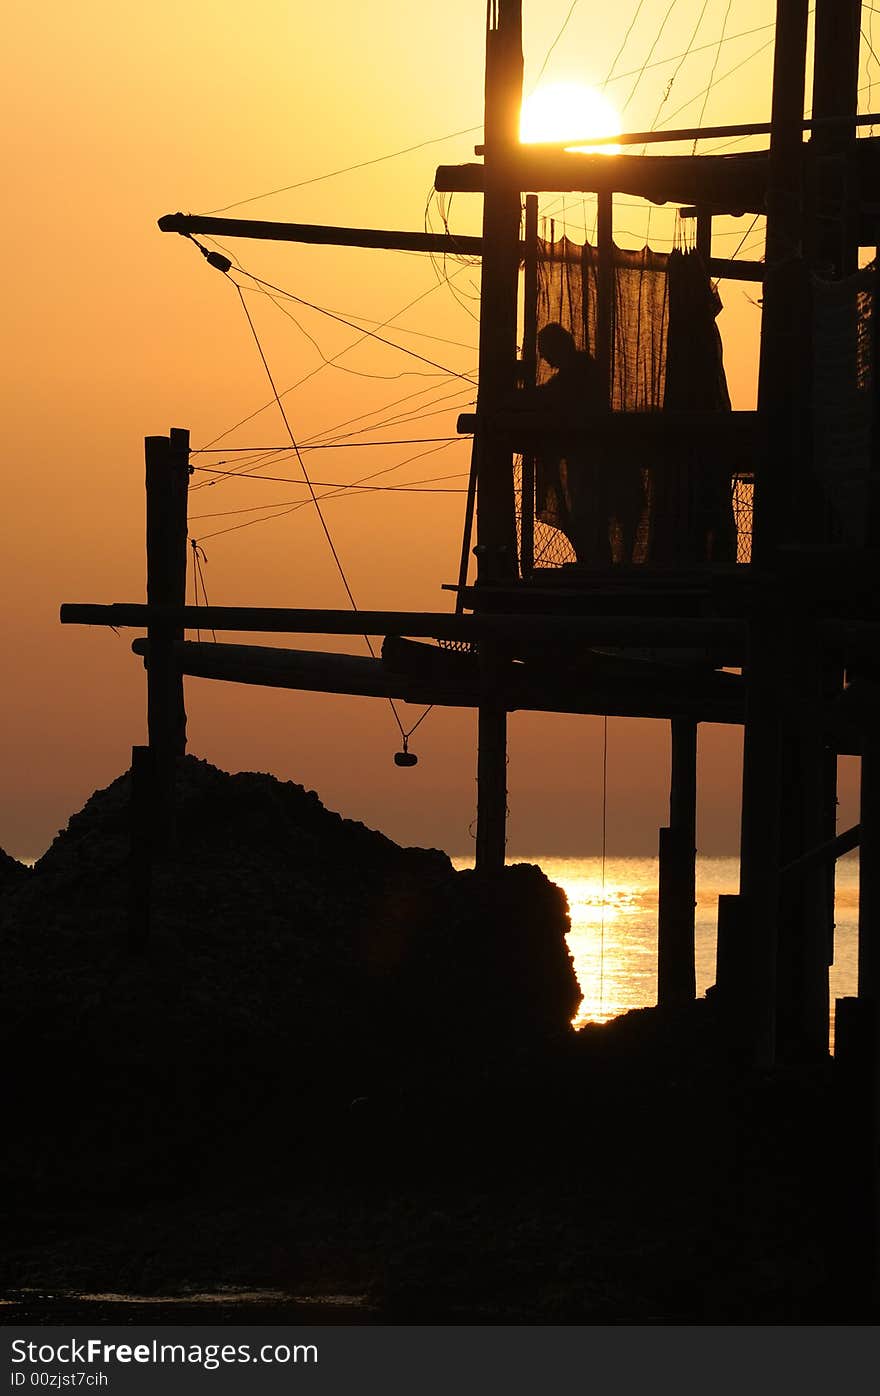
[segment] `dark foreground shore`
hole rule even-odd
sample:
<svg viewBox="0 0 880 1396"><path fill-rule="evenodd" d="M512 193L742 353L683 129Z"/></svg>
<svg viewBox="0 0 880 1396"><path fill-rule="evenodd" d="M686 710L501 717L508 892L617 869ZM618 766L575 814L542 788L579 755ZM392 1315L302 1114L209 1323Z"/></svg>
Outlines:
<svg viewBox="0 0 880 1396"><path fill-rule="evenodd" d="M3 1247L0 1322L655 1323L846 1323L872 1321L847 1130L829 1062L764 1081L744 1075L732 1056L710 1000L671 1018L648 1009L576 1034L569 1027L579 997L564 939L568 919L563 896L536 868L513 868L491 885L453 869L443 853L407 849L323 809L315 795L260 775L230 776L189 758L181 767L179 849L156 871L154 935L141 953L127 948L127 777L95 795L31 873L0 867L6 1143L0 1170Z"/></svg>

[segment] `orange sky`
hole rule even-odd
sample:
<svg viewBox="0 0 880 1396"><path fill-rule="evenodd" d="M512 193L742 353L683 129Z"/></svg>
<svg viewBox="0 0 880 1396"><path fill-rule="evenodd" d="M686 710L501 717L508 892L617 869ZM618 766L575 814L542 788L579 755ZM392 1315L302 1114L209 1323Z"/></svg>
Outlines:
<svg viewBox="0 0 880 1396"><path fill-rule="evenodd" d="M141 600L144 586L142 438L184 425L201 446L268 401L266 382L235 293L182 239L158 233L155 219L167 210L207 211L309 179L316 182L229 210L241 216L420 229L436 163L469 159L480 131L327 180L323 174L480 123L484 14L482 0L450 0L435 12L389 0L317 6L271 0L133 6L86 0L78 6L15 7L5 22L4 128L9 136L6 238L7 398L3 578L9 675L4 696L0 845L20 856L37 856L93 788L117 776L145 734L143 671L127 649L133 634L58 626L61 601ZM415 771L394 768L397 733L385 703L188 682L190 749L230 769L264 768L317 789L327 804L401 839L467 852L475 801L475 716L438 710L419 728ZM678 64L695 28L703 0L678 0L660 33L669 0L646 0L605 91L629 129L696 122L716 56L715 83L701 118L707 123L767 118L774 5L766 0L733 0L719 51L728 0L709 0L689 58ZM246 268L342 315L384 320L425 294L387 333L459 374L475 366L477 270L449 264L458 300L424 256L238 242L234 249ZM360 607L447 608L459 547L462 496L401 494L333 500L326 513ZM511 720L510 852L593 853L599 841L601 719L514 715ZM313 511L206 539L251 515L194 520L190 531L205 542L208 596L217 603L341 606L345 600ZM284 400L300 441L365 412L375 424L402 411L386 405L406 396L427 416L381 428L377 437L448 436L471 393L465 383L372 342L341 361L369 378L327 367ZM652 852L666 812L667 736L664 724L611 721L609 744L609 846L618 852ZM618 7L582 0L548 61L545 80L602 84L621 46L636 0ZM256 294L250 305L278 383L285 388L322 363L310 334L329 358L356 338L352 331L308 310L290 306L302 329ZM738 735L709 727L702 732L701 847L708 853L733 849L737 835ZM721 324L735 406L752 406L758 311L752 287L727 284ZM314 452L309 459L315 478L346 481L404 460L425 446ZM244 480L194 492L192 516L299 498L293 486ZM530 89L569 8L568 0L526 1L526 89ZM453 474L449 487L463 486L469 448L458 441L390 476L400 482ZM275 409L223 438L228 446L277 445L286 439ZM451 206L450 227L463 233L478 228L479 199L460 195ZM590 208L546 199L547 210L576 237ZM645 239L644 211L622 208L618 241L633 246ZM732 253L751 220L719 224L717 250ZM654 211L651 240L668 248L673 216ZM853 762L847 762L845 819L851 805ZM760 224L743 253L760 256Z"/></svg>

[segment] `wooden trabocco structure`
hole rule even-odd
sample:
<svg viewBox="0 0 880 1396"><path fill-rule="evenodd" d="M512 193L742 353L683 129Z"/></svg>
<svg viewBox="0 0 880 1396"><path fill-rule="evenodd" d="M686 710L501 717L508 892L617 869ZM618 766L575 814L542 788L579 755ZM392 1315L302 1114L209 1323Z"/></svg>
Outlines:
<svg viewBox="0 0 880 1396"><path fill-rule="evenodd" d="M778 0L773 102L770 124L729 130L770 133L767 150L736 156L594 154L518 142L522 79L521 0L489 4L482 161L437 170L436 189L481 194L484 219L480 238L167 215L162 231L478 254L482 260L478 402L459 427L475 440L454 613L373 613L185 606L187 433L147 441L148 605L64 606L64 622L146 627L134 649L148 660L149 750L139 749L134 767L144 815L135 862L135 905L144 907L157 829L171 827L174 763L185 747L182 675L473 707L478 713L477 867L489 877L505 862L507 713L518 708L669 719L673 749L669 825L660 832L659 1002L672 1008L694 998L694 887L698 724L721 721L745 727L740 891L720 907L717 990L741 1052L760 1069L827 1057L835 858L861 841L859 994L838 1012L837 1053L876 1098L880 980L880 880L877 727L878 373L876 272L859 270L859 247L877 246L880 139L856 139L860 7L854 0L817 0L811 121L804 121L808 0ZM714 275L761 283L763 298L759 399L755 412L732 412L714 369L697 393L693 365L676 360L695 339L704 365L716 362L710 280ZM616 195L682 206L695 221L695 250L679 259L620 252L613 239ZM184 641L184 626L240 631L384 636L381 659ZM598 196L597 245L580 247L539 237L537 194L568 191ZM765 262L730 262L713 253L713 218L748 212L767 215ZM835 824L837 754L862 756L860 826L838 836ZM628 331L650 315L667 316L651 357ZM569 370L552 361L546 327L568 336ZM563 284L572 310L565 324L557 313ZM652 145L651 132L617 141Z"/></svg>

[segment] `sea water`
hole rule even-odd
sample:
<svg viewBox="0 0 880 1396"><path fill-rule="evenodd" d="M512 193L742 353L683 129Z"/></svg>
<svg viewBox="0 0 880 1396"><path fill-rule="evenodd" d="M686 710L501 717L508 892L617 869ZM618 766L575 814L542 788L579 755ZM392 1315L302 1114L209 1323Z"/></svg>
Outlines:
<svg viewBox="0 0 880 1396"><path fill-rule="evenodd" d="M583 997L574 1024L605 1021L631 1009L657 1004L657 943L658 863L656 858L606 857L572 858L536 855L507 861L535 863L567 893L572 927L567 940ZM718 897L738 892L739 864L735 857L697 857L696 964L697 991L700 996L714 983ZM838 861L836 875L834 961L830 975L831 1001L857 992L857 953L858 857L850 856ZM459 869L473 866L473 859L452 859Z"/></svg>

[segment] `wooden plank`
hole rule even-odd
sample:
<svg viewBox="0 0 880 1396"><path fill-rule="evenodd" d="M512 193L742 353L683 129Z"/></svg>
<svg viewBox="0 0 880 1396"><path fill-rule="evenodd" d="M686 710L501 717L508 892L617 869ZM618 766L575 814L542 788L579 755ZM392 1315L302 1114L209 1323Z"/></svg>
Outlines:
<svg viewBox="0 0 880 1396"><path fill-rule="evenodd" d="M508 175L517 145L523 69L520 0L500 0L496 27L490 23L486 32L485 117L487 152L482 221L483 244L480 307L478 411L482 414L479 435L477 494L477 578L480 583L518 576L512 449L486 423L515 385L521 200Z"/></svg>
<svg viewBox="0 0 880 1396"><path fill-rule="evenodd" d="M560 616L556 614L498 614L460 615L437 613L315 610L288 608L197 606L154 608L137 604L114 603L109 605L67 604L61 607L61 623L106 625L122 628L145 628L148 622L205 629L288 634L391 635L467 640L496 635L514 640L534 638L548 642L660 646L692 648L743 639L743 623L735 619L646 615L604 616Z"/></svg>
<svg viewBox="0 0 880 1396"><path fill-rule="evenodd" d="M753 122L747 123L629 132L603 136L590 136L589 146L636 145L661 144L733 136L769 135L772 130L772 122ZM802 118L800 129L806 131L834 131L839 127L851 124L853 118L837 115L824 115L819 118ZM529 142L529 148L543 153L556 153L571 149L578 143L569 141ZM838 37L834 31L834 20L841 0L826 0L832 42ZM880 124L880 114L859 115L854 124L862 127ZM843 0L858 12L861 8L860 0ZM817 50L819 46L819 15L822 5L820 0L817 6ZM484 154L485 146L477 144L474 148L476 155ZM831 104L831 112L839 112L841 107ZM814 96L814 111L818 107Z"/></svg>
<svg viewBox="0 0 880 1396"><path fill-rule="evenodd" d="M697 766L697 723L691 718L676 718L671 727L670 826L660 831L659 851L658 962L658 1002L661 1007L679 1007L696 997L695 961L695 902Z"/></svg>
<svg viewBox="0 0 880 1396"><path fill-rule="evenodd" d="M526 388L535 388L537 381L537 333L539 277L538 246L538 200L536 195L528 194L525 201L525 244L523 302L523 335L521 381ZM535 456L533 452L524 452L522 459L520 542L520 568L523 578L530 574L534 565L535 483Z"/></svg>
<svg viewBox="0 0 880 1396"><path fill-rule="evenodd" d="M240 237L252 239L310 244L450 254L482 255L482 238L473 236L295 223L190 215L179 212L165 215L157 221L162 232L174 232L187 236L202 234L219 237Z"/></svg>
<svg viewBox="0 0 880 1396"><path fill-rule="evenodd" d="M545 153L520 145L507 175L517 191L599 193L604 191L639 196L656 203L711 205L715 214L764 213L767 187L768 156L766 151L737 156L606 156L553 151ZM481 163L437 167L434 186L441 192L484 193L487 172Z"/></svg>
<svg viewBox="0 0 880 1396"><path fill-rule="evenodd" d="M474 660L437 650L435 665L403 668L393 657L388 662L357 656L218 643L185 642L175 648L177 661L185 675L250 685L380 698L391 697L414 703L477 708L486 696ZM614 666L599 666L597 672L556 672L545 663L511 665L507 669L496 699L509 711L524 710L670 719L679 716L720 723L740 723L743 716L741 679L733 674L707 674L695 682L691 672L672 665L662 674L657 666L646 666L644 675L614 672ZM140 638L131 645L134 653L149 659L149 642Z"/></svg>
<svg viewBox="0 0 880 1396"><path fill-rule="evenodd" d="M185 603L186 572L187 500L189 469L189 438L187 432L177 430L169 437L149 437L145 441L146 501L147 602L154 619L148 622L153 662L148 680L148 722L150 746L164 758L184 755L186 743L186 719L181 675L176 672L171 653L174 643L183 638L183 626L159 618L166 608L182 607Z"/></svg>
<svg viewBox="0 0 880 1396"><path fill-rule="evenodd" d="M157 815L156 754L149 746L133 746L130 774L129 813L130 852L129 856L127 926L129 947L134 951L142 950L150 939L152 900L152 877Z"/></svg>

